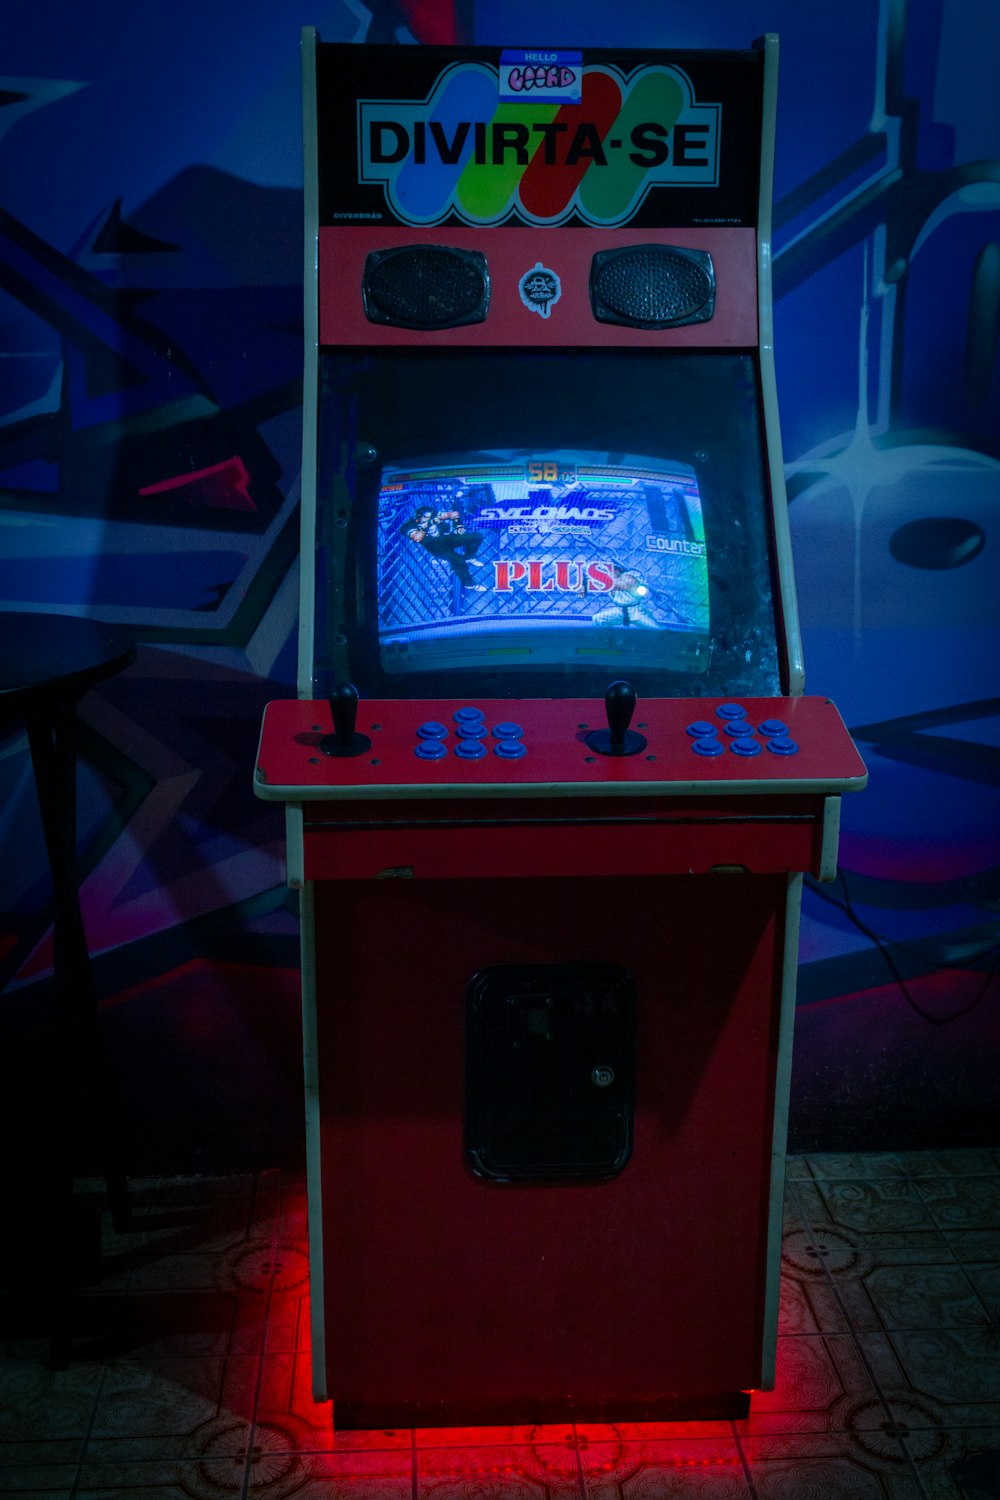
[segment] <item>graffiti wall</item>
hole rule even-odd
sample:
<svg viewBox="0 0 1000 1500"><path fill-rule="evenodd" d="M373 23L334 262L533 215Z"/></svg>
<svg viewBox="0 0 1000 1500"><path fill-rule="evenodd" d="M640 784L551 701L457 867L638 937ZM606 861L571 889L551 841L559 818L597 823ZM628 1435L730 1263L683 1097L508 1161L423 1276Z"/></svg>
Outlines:
<svg viewBox="0 0 1000 1500"><path fill-rule="evenodd" d="M992 100L1000 21L989 0L855 0L835 8L727 3L704 6L470 5L334 0L234 13L219 0L131 8L111 0L95 25L66 3L43 9L15 0L0 95L0 609L84 613L125 627L141 644L136 665L85 699L80 750L80 858L83 905L109 1044L125 1090L138 1166L219 1168L291 1159L298 1153L300 1108L296 909L284 886L280 812L252 798L250 769L263 702L294 691L302 332L299 26L315 23L326 40L743 47L765 29L782 34L774 273L779 389L809 692L829 692L856 734L871 771L871 790L845 802L841 879L806 891L792 1133L800 1147L900 1146L980 1139L999 1101L989 1055L996 1047L1000 702L995 553L1000 537L997 342L1000 329L1000 127ZM0 1015L5 1029L29 1034L43 1012L51 968L50 895L26 745L15 733L0 743Z"/></svg>

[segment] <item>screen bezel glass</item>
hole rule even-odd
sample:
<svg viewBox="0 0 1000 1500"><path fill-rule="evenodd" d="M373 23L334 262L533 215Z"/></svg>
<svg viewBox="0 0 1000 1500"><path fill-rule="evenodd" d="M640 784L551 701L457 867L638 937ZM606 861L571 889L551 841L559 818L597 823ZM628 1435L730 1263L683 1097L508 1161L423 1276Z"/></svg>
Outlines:
<svg viewBox="0 0 1000 1500"><path fill-rule="evenodd" d="M642 696L780 695L787 680L763 439L759 372L753 351L391 348L372 351L322 350L321 361L314 678L317 694L334 680L353 680L365 696L414 698L447 696L550 697L599 695L614 675L627 675ZM602 661L490 661L474 654L467 665L387 672L379 640L377 543L379 496L383 472L451 458L467 463L497 453L603 453L613 464L638 454L654 465L689 467L696 477L703 517L709 589L709 633L705 659L694 672L664 663Z"/></svg>

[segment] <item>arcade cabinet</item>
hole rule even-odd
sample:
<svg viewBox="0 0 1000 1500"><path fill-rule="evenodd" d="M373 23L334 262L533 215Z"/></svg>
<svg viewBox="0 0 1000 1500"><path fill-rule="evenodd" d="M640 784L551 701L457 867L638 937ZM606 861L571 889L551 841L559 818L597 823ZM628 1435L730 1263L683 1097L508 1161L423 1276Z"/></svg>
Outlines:
<svg viewBox="0 0 1000 1500"><path fill-rule="evenodd" d="M314 1385L340 1427L733 1416L773 1380L785 1139L801 879L835 875L840 797L867 776L834 705L803 690L772 367L769 216L777 43L771 36L749 51L657 53L408 49L325 44L305 33L307 276L299 697L267 706L256 769L256 794L286 803L288 876L301 895Z"/></svg>

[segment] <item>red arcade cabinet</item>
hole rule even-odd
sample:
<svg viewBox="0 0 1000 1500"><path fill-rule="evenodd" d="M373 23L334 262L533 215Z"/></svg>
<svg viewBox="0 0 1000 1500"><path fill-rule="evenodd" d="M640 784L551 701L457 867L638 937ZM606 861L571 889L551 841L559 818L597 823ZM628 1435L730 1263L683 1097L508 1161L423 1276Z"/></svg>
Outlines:
<svg viewBox="0 0 1000 1500"><path fill-rule="evenodd" d="M784 1157L801 874L834 875L841 793L864 786L866 772L832 703L803 695L771 356L769 213L777 41L746 51L662 54L357 47L324 44L306 32L307 314L299 699L267 707L256 770L257 795L287 804L289 880L301 893L315 1395L333 1399L338 1426L736 1415L773 1378Z"/></svg>

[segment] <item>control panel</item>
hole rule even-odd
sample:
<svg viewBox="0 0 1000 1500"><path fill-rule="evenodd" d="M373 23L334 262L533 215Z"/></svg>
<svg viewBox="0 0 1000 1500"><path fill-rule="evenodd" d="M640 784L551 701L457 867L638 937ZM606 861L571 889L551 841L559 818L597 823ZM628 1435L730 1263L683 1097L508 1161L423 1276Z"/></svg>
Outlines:
<svg viewBox="0 0 1000 1500"><path fill-rule="evenodd" d="M267 705L254 783L258 796L270 800L384 799L435 796L512 796L780 791L839 793L864 787L868 774L836 709L825 697L637 700L629 683L615 683L603 699L491 700L360 700L346 684L332 700L277 701Z"/></svg>

